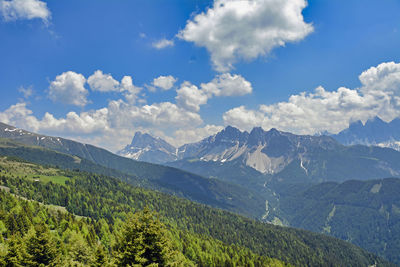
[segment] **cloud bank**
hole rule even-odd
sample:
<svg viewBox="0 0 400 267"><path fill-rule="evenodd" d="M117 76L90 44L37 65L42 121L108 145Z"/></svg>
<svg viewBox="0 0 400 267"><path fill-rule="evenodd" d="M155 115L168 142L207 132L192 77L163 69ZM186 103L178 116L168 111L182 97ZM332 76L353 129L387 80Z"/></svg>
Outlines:
<svg viewBox="0 0 400 267"><path fill-rule="evenodd" d="M161 102L149 104L142 104L136 99L143 88L134 85L131 76L125 76L119 81L113 78L111 74L104 74L102 70L97 70L86 79L83 75L72 71L65 72L57 76L50 84L48 92L49 98L55 102L76 106L82 108L90 102L89 97L90 91L105 93L113 92L118 98L109 100L107 106L98 109L79 112L73 111L68 112L65 116L57 117L48 111L40 118L34 115L26 102L21 102L11 106L0 114L0 121L32 131L71 138L96 145L105 147L113 151L119 150L129 142L135 131L149 132L163 138L176 145L199 140L222 129L222 126L205 124L199 113L200 106L207 103L208 99L215 97L238 96L251 93L252 89L250 82L246 81L242 76L229 74L218 75L208 83L203 83L197 86L185 81L176 89L176 103L168 102ZM167 91L173 87L177 79L172 76L161 76L154 79L152 84ZM87 84L91 90L86 89Z"/></svg>
<svg viewBox="0 0 400 267"><path fill-rule="evenodd" d="M275 128L301 134L312 134L325 131L336 133L348 126L349 122L360 120L364 121L377 115L388 122L400 115L400 64L392 62L386 62L370 68L362 73L359 77L361 84L359 88L352 89L341 87L334 91L330 92L321 87L316 88L312 93L308 93L304 92L300 94L291 96L287 102L281 102L271 105L261 105L256 109L248 109L244 106L240 106L227 111L223 115L224 124L236 126L241 129L248 130L255 126L261 126L266 129Z"/></svg>

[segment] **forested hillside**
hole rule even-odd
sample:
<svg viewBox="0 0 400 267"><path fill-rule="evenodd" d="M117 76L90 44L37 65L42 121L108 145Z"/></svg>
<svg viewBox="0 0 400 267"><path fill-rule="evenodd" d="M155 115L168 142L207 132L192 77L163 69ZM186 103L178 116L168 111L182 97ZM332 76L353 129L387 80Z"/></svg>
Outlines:
<svg viewBox="0 0 400 267"><path fill-rule="evenodd" d="M400 263L400 245L399 241L400 235L400 178L388 178L379 180L359 181L353 180L340 183L331 182L318 184L306 190L295 193L292 190L292 195L288 194L280 200L279 205L275 211L271 211L270 217L277 215L289 225L327 234L346 240L384 257L398 264Z"/></svg>
<svg viewBox="0 0 400 267"><path fill-rule="evenodd" d="M128 161L130 168L141 175L135 175L130 172L126 173L122 171L105 167L86 159L35 146L27 146L9 139L0 138L0 154L22 158L29 161L41 164L57 166L64 169L73 169L97 173L118 178L133 185L153 189L175 195L184 197L197 202L232 211L251 217L259 217L265 212L265 199L261 196L240 186L228 183L215 179L209 179L173 168L146 163L137 162L126 158L121 158Z"/></svg>
<svg viewBox="0 0 400 267"><path fill-rule="evenodd" d="M146 209L132 214L126 214L124 222L118 218L112 225L103 219L95 220L88 217L82 217L76 216L56 206L43 205L38 202L24 200L3 191L0 195L0 266L7 266L58 266L123 266L134 263L144 266L156 264L162 266L287 266L282 261L256 255L248 249L233 245L228 246L219 241L212 238L206 238L183 231L169 230L159 220L157 214Z"/></svg>
<svg viewBox="0 0 400 267"><path fill-rule="evenodd" d="M228 246L239 246L254 253L253 260L261 259L256 254L274 258L296 265L366 266L375 262L384 265L390 265L379 258L351 244L329 237L300 230L275 226L254 221L225 211L214 209L182 199L148 190L133 187L113 178L100 175L78 172L65 171L10 159L2 158L1 163L1 185L4 190L9 190L13 194L43 203L66 207L68 211L77 215L88 217L89 221L95 220L105 222L109 225L109 229L117 228L130 212L141 210L146 206L151 210L158 211L160 215L160 219L166 226L168 230L177 235L187 234L192 238L199 237L206 240L215 238L217 243L221 241ZM179 251L189 259L193 260L196 256L189 257L190 250L181 245ZM107 238L103 240L99 237L102 242L112 244L112 239ZM180 236L178 239L184 242L185 238ZM197 243L203 241L193 241Z"/></svg>

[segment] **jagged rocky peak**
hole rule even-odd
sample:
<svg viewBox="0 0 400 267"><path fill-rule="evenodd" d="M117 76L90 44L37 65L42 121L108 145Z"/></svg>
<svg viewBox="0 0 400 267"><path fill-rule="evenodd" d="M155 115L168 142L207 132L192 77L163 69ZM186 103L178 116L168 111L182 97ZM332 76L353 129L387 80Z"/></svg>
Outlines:
<svg viewBox="0 0 400 267"><path fill-rule="evenodd" d="M388 124L380 118L381 117L375 116L375 117L368 119L365 124L365 125L369 124L382 125Z"/></svg>
<svg viewBox="0 0 400 267"><path fill-rule="evenodd" d="M163 163L176 160L176 148L164 140L158 137L153 137L152 135L138 131L134 135L131 144L126 146L125 148L117 152L118 156L119 155L137 160L145 161L155 163Z"/></svg>
<svg viewBox="0 0 400 267"><path fill-rule="evenodd" d="M356 120L358 121L351 122L349 125L349 129L354 130L362 129L364 125L363 124L361 120Z"/></svg>
<svg viewBox="0 0 400 267"><path fill-rule="evenodd" d="M146 143L150 143L156 139L150 135L146 133L143 133L139 131L137 131L134 135L133 139L132 140L131 145L140 146L141 146Z"/></svg>
<svg viewBox="0 0 400 267"><path fill-rule="evenodd" d="M138 148L153 147L159 147L161 146L166 148L169 150L173 151L176 149L175 148L164 140L158 137L154 137L151 135L147 133L143 133L139 131L137 131L134 136L130 145Z"/></svg>
<svg viewBox="0 0 400 267"><path fill-rule="evenodd" d="M216 135L224 135L233 137L241 135L242 132L238 129L232 126L228 126L226 127Z"/></svg>
<svg viewBox="0 0 400 267"><path fill-rule="evenodd" d="M248 134L247 132L242 132L238 129L234 127L230 126L228 126L216 134L214 139L216 143L217 142L235 142L239 141L241 143L247 140Z"/></svg>
<svg viewBox="0 0 400 267"><path fill-rule="evenodd" d="M249 135L248 142L249 145L264 145L270 142L271 139L281 138L282 137L286 139L288 138L284 137L283 136L282 132L280 131L275 128L271 128L270 130L266 131L261 127L254 127L250 133Z"/></svg>
<svg viewBox="0 0 400 267"><path fill-rule="evenodd" d="M260 127L254 127L251 131L248 138L248 143L251 145L256 145L260 143L263 143L264 139L265 131Z"/></svg>
<svg viewBox="0 0 400 267"><path fill-rule="evenodd" d="M400 118L396 118L390 122L386 122L377 116L367 120L364 124L360 121L350 123L348 128L335 135L332 135L335 139L342 143L346 145L360 144L367 145L375 145L391 147L393 146L391 145L400 141ZM394 147L397 149L397 146Z"/></svg>

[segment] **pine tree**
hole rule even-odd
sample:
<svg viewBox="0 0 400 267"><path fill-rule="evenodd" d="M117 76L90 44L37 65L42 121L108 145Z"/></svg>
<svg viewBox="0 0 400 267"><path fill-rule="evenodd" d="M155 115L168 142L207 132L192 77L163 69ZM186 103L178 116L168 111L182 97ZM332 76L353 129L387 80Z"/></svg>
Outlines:
<svg viewBox="0 0 400 267"><path fill-rule="evenodd" d="M28 239L26 244L28 256L29 266L39 266L42 264L46 265L46 266L54 264L57 258L57 250L56 245L52 236L49 230L45 224L41 223L35 226L35 233Z"/></svg>
<svg viewBox="0 0 400 267"><path fill-rule="evenodd" d="M172 260L173 250L172 252L171 243L168 239L166 230L164 225L156 218L155 214L150 212L146 207L143 212L139 212L129 216L123 228L121 239L116 249L117 254L116 257L118 266L133 266L137 265L148 266L153 264L153 266L167 266Z"/></svg>
<svg viewBox="0 0 400 267"><path fill-rule="evenodd" d="M74 264L75 265L78 263L86 265L89 265L92 261L92 252L81 232L78 232L72 231L68 243L69 258Z"/></svg>
<svg viewBox="0 0 400 267"><path fill-rule="evenodd" d="M8 250L4 260L5 264L5 266L10 267L16 267L23 266L22 259L22 253L23 247L19 239L19 238L14 235L9 238L8 245Z"/></svg>
<svg viewBox="0 0 400 267"><path fill-rule="evenodd" d="M107 264L108 260L107 254L105 250L103 245L102 244L98 244L100 245L97 245L94 256L94 266L98 266L99 267L104 266Z"/></svg>

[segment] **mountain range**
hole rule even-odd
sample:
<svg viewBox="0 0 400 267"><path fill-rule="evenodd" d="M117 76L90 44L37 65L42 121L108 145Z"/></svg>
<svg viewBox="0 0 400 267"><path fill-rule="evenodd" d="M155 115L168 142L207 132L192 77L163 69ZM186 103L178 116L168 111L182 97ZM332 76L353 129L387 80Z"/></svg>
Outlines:
<svg viewBox="0 0 400 267"><path fill-rule="evenodd" d="M219 177L224 180L223 174L216 169L227 171L227 167L239 171L232 176L252 174L250 176L279 177L283 180L300 183L313 183L327 181L344 181L350 179L369 179L394 176L400 175L400 153L393 150L379 147L369 147L360 145L350 146L343 145L332 137L325 136L298 135L273 129L266 131L259 127L254 128L251 132L241 131L233 127L229 126L217 133L198 142L184 145L176 149L175 160L170 162L171 157L165 157L163 161L157 158L159 162L210 177L211 176ZM136 153L142 155L136 159L143 160L148 153L155 153L160 139L149 137L146 141L152 140L156 143L152 147L147 143L142 146L135 143ZM139 147L146 147L137 153ZM136 134L133 141L137 141ZM231 171L226 174L231 176Z"/></svg>
<svg viewBox="0 0 400 267"><path fill-rule="evenodd" d="M356 121L350 124L348 128L338 133L331 136L343 144L348 145L360 144L367 145L377 145L377 146L393 148L393 149L400 150L400 118L397 118L389 122L384 121L378 117L374 117L374 118L367 120L364 125L361 121Z"/></svg>
<svg viewBox="0 0 400 267"><path fill-rule="evenodd" d="M232 211L254 218L260 217L265 211L265 198L245 187L215 179L206 178L199 175L171 167L138 161L119 156L101 148L58 137L54 137L37 134L2 123L0 123L0 138L8 138L0 141L0 150L4 155L16 156L40 164L51 164L68 169L79 169L83 171L95 172L119 178L133 185L141 186L184 197L197 202ZM34 149L30 146L37 146L45 149Z"/></svg>
<svg viewBox="0 0 400 267"><path fill-rule="evenodd" d="M155 152L168 148L165 159L161 156L156 160L165 161L168 155L175 155L174 161L162 163L168 166L143 162L122 157L100 148L61 138L41 135L25 131L6 124L0 124L0 137L8 138L0 140L0 155L15 156L36 163L57 166L64 169L94 172L112 176L136 186L141 186L179 196L198 202L238 213L274 224L298 227L327 234L349 241L395 262L400 263L396 242L400 236L397 230L399 204L396 189L400 184L400 178L381 179L388 177L400 177L400 152L389 148L359 145L345 146L330 136L319 136L297 135L273 129L266 131L258 127L249 132L243 132L233 127L228 126L220 132L196 143L185 145L174 150L166 142L142 133L136 133L132 144L126 148L126 153L133 147L139 155L138 160L145 155L163 155ZM343 221L350 224L343 227Z"/></svg>

